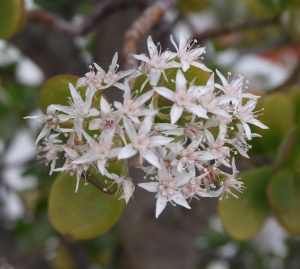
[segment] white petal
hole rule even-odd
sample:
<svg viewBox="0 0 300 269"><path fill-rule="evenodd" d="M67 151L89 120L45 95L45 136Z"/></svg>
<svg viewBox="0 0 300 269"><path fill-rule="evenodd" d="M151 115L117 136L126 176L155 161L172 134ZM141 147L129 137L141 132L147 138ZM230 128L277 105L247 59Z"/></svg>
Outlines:
<svg viewBox="0 0 300 269"><path fill-rule="evenodd" d="M118 159L125 159L129 158L133 156L138 152L137 150L133 148L132 144L128 144L130 145L127 145L120 150L118 155Z"/></svg>
<svg viewBox="0 0 300 269"><path fill-rule="evenodd" d="M265 125L261 122L259 120L252 118L254 119L252 119L247 122L255 125L263 129L269 129L269 127Z"/></svg>
<svg viewBox="0 0 300 269"><path fill-rule="evenodd" d="M94 96L96 90L93 84L92 84L87 88L86 95L86 101L85 99L86 108L90 109L93 96Z"/></svg>
<svg viewBox="0 0 300 269"><path fill-rule="evenodd" d="M248 124L243 122L242 122L245 132L249 141L250 140L252 139L251 133L251 130Z"/></svg>
<svg viewBox="0 0 300 269"><path fill-rule="evenodd" d="M72 160L78 159L80 156L76 151L72 149L67 147L63 147L64 150L67 154Z"/></svg>
<svg viewBox="0 0 300 269"><path fill-rule="evenodd" d="M78 89L78 88L83 86L87 86L86 79L86 77L81 77L83 78L79 78L76 83L76 89Z"/></svg>
<svg viewBox="0 0 300 269"><path fill-rule="evenodd" d="M158 157L150 150L144 150L146 151L142 151L141 150L140 155L151 164L156 167L159 168L161 167L159 161L158 162Z"/></svg>
<svg viewBox="0 0 300 269"><path fill-rule="evenodd" d="M150 84L153 86L157 86L159 80L161 75L162 70L153 68L151 68L150 74L149 76L150 80Z"/></svg>
<svg viewBox="0 0 300 269"><path fill-rule="evenodd" d="M72 117L76 116L74 114L74 110L69 106L53 105L53 107L57 110L61 111L70 115L72 115Z"/></svg>
<svg viewBox="0 0 300 269"><path fill-rule="evenodd" d="M228 83L225 77L216 69L216 72L220 78L223 84L223 86L227 86L228 84Z"/></svg>
<svg viewBox="0 0 300 269"><path fill-rule="evenodd" d="M203 70L208 72L212 72L212 70L208 68L203 64L196 61L192 61L190 64Z"/></svg>
<svg viewBox="0 0 300 269"><path fill-rule="evenodd" d="M185 106L185 109L192 113L197 115L199 117L208 119L207 112L206 108L205 110L201 105L192 104L192 103L187 106Z"/></svg>
<svg viewBox="0 0 300 269"><path fill-rule="evenodd" d="M142 54L138 55L134 54L134 57L139 60L142 61L146 62L150 64L151 62L149 58Z"/></svg>
<svg viewBox="0 0 300 269"><path fill-rule="evenodd" d="M55 117L57 117L60 123L61 123L65 122L71 118L73 117L69 115L59 114Z"/></svg>
<svg viewBox="0 0 300 269"><path fill-rule="evenodd" d="M159 216L166 206L167 202L167 198L160 195L159 195L156 202L156 218L160 217Z"/></svg>
<svg viewBox="0 0 300 269"><path fill-rule="evenodd" d="M71 162L77 164L90 163L97 160L97 159L94 155L90 154L85 154L87 155L84 155L77 159Z"/></svg>
<svg viewBox="0 0 300 269"><path fill-rule="evenodd" d="M178 47L174 40L172 34L170 37L171 42L174 46L177 52L178 52Z"/></svg>
<svg viewBox="0 0 300 269"><path fill-rule="evenodd" d="M187 203L185 199L181 193L178 192L174 194L171 199L173 199L171 200L178 204L189 209L191 209L191 208L188 203Z"/></svg>
<svg viewBox="0 0 300 269"><path fill-rule="evenodd" d="M140 183L137 185L145 189L150 192L158 192L158 187L159 183L157 182L151 182L147 183Z"/></svg>
<svg viewBox="0 0 300 269"><path fill-rule="evenodd" d="M170 90L165 87L154 87L154 90L160 95L174 102L175 102L174 96L174 92Z"/></svg>
<svg viewBox="0 0 300 269"><path fill-rule="evenodd" d="M187 61L181 58L182 68L185 73L190 67L190 63Z"/></svg>
<svg viewBox="0 0 300 269"><path fill-rule="evenodd" d="M136 103L137 101L140 105L145 104L146 100L147 101L153 96L154 90L151 90L147 92L136 99Z"/></svg>
<svg viewBox="0 0 300 269"><path fill-rule="evenodd" d="M89 112L88 117L98 116L100 113L96 108L91 108Z"/></svg>
<svg viewBox="0 0 300 269"><path fill-rule="evenodd" d="M177 177L175 177L176 185L174 186L179 187L185 185L190 180L193 175L192 173L181 173L175 176Z"/></svg>
<svg viewBox="0 0 300 269"><path fill-rule="evenodd" d="M36 140L35 145L37 145L37 143L51 131L51 128L50 128L45 125L42 130L40 134L39 135Z"/></svg>
<svg viewBox="0 0 300 269"><path fill-rule="evenodd" d="M101 113L106 113L104 114L109 113L111 112L111 108L109 104L102 95L101 97L100 104Z"/></svg>
<svg viewBox="0 0 300 269"><path fill-rule="evenodd" d="M100 125L103 120L101 119L94 119L90 121L89 124L89 130L98 130L100 127Z"/></svg>
<svg viewBox="0 0 300 269"><path fill-rule="evenodd" d="M125 127L126 132L129 137L131 140L132 141L133 141L137 134L136 130L131 120L126 117L123 117L123 123Z"/></svg>
<svg viewBox="0 0 300 269"><path fill-rule="evenodd" d="M180 34L179 46L179 50L183 49L187 42L187 38L186 37L183 33L182 31Z"/></svg>
<svg viewBox="0 0 300 269"><path fill-rule="evenodd" d="M106 171L105 166L107 160L106 159L104 160L99 160L97 161L97 165L99 170L102 175L105 175L105 169Z"/></svg>
<svg viewBox="0 0 300 269"><path fill-rule="evenodd" d="M159 168L157 173L160 180L161 178L162 180L169 177L169 175L170 177L169 172L166 167L163 160L161 158L160 161L160 170Z"/></svg>
<svg viewBox="0 0 300 269"><path fill-rule="evenodd" d="M139 128L138 133L140 134L145 133L149 133L151 130L153 121L153 117L151 116L146 116L143 121Z"/></svg>
<svg viewBox="0 0 300 269"><path fill-rule="evenodd" d="M149 53L151 60L154 54L158 55L158 52L156 47L153 41L151 36L149 36L147 40L147 44L149 52Z"/></svg>
<svg viewBox="0 0 300 269"><path fill-rule="evenodd" d="M83 132L82 128L83 120L82 118L75 118L74 121L74 126L77 133L79 139L81 140L82 138L82 130Z"/></svg>
<svg viewBox="0 0 300 269"><path fill-rule="evenodd" d="M94 62L95 63L93 63L97 70L102 73L106 73L105 72L98 64Z"/></svg>
<svg viewBox="0 0 300 269"><path fill-rule="evenodd" d="M206 138L209 145L211 146L215 141L215 140L211 132L206 129L205 130Z"/></svg>
<svg viewBox="0 0 300 269"><path fill-rule="evenodd" d="M176 123L181 116L183 112L184 108L179 106L175 103L174 103L171 109L170 114L171 120L171 124L172 124Z"/></svg>
<svg viewBox="0 0 300 269"><path fill-rule="evenodd" d="M174 138L170 138L162 136L153 136L152 138L151 136L151 141L149 147L156 147L168 144L169 143L172 141L173 141Z"/></svg>
<svg viewBox="0 0 300 269"><path fill-rule="evenodd" d="M177 71L176 78L176 90L182 90L186 91L186 80L181 70L180 69Z"/></svg>

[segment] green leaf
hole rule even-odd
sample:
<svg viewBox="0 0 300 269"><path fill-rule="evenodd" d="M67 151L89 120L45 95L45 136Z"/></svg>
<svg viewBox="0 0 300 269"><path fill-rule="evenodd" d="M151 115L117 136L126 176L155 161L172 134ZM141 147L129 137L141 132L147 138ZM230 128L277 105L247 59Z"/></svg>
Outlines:
<svg viewBox="0 0 300 269"><path fill-rule="evenodd" d="M0 0L0 39L7 39L10 37L22 28L25 22L26 16L26 11L24 6L24 2L21 0Z"/></svg>
<svg viewBox="0 0 300 269"><path fill-rule="evenodd" d="M281 9L281 7L279 3L276 3L279 1L273 0L246 0L246 2L252 10L262 17L265 18L272 18L276 16L280 13Z"/></svg>
<svg viewBox="0 0 300 269"><path fill-rule="evenodd" d="M295 141L298 129L298 127L297 126L293 126L287 133L278 149L277 153L275 157L274 164L273 173L279 170L286 162L289 163L288 158L294 156L290 156L291 154L292 149L295 149Z"/></svg>
<svg viewBox="0 0 300 269"><path fill-rule="evenodd" d="M224 199L219 202L218 209L219 216L223 225L224 229L229 236L238 241L246 241L253 237L261 228L264 222L269 215L270 209L265 193L266 186L268 181L271 176L272 166L266 166L260 168L254 169L241 173L240 176L246 188L242 194L239 194L239 200L232 196L227 199Z"/></svg>
<svg viewBox="0 0 300 269"><path fill-rule="evenodd" d="M300 235L300 171L294 171L290 169L283 169L274 175L270 181L267 188L267 196L274 213L281 225L292 234L296 235Z"/></svg>
<svg viewBox="0 0 300 269"><path fill-rule="evenodd" d="M280 145L282 140L285 136L286 132L294 126L295 122L296 112L296 108L293 100L288 94L284 93L275 93L269 95L265 97L263 101L264 113L259 118L263 123L269 127L269 129L262 129L254 127L255 132L261 135L260 141L269 154L273 154L277 151L278 145Z"/></svg>
<svg viewBox="0 0 300 269"><path fill-rule="evenodd" d="M60 75L51 78L44 83L40 90L39 95L39 103L41 108L44 113L46 113L47 107L52 104L56 104L69 106L69 99L71 96L70 92L69 83L70 83L75 87L77 81L79 77L71 75ZM103 94L103 90L98 90L95 94L92 101L92 106L99 108L100 98L103 97L108 100L106 96ZM81 96L83 100L85 100L87 87L83 86L77 89Z"/></svg>
<svg viewBox="0 0 300 269"><path fill-rule="evenodd" d="M56 179L52 187L50 194L48 211L50 220L55 229L59 231L63 235L75 239L75 240L88 239L101 235L107 231L116 223L124 209L125 204L124 200L120 200L114 195L105 193L91 184L85 186L83 178L80 182L79 188L77 193L75 193L75 187L76 177L68 174L62 173Z"/></svg>
<svg viewBox="0 0 300 269"><path fill-rule="evenodd" d="M41 108L44 113L46 113L47 107L52 104L69 105L69 100L70 94L69 83L70 83L75 87L77 81L79 77L71 75L60 75L52 78L46 81L43 85L40 91L39 96L39 103ZM82 97L84 97L84 89L80 88Z"/></svg>

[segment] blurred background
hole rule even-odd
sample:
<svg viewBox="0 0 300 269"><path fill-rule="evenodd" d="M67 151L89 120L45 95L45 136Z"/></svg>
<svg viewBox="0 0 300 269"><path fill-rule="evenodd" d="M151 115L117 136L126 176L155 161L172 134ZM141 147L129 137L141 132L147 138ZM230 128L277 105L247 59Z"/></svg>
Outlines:
<svg viewBox="0 0 300 269"><path fill-rule="evenodd" d="M3 35L0 41L0 269L118 269L254 269L296 269L300 268L300 188L298 173L294 179L291 192L278 191L284 201L289 197L297 197L288 206L287 221L283 219L272 194L275 178L269 175L271 184L262 186L258 195L265 199L252 210L231 208L229 222L224 208L218 204L218 199L191 200L192 211L168 205L159 219L155 219L155 200L152 194L137 188L132 199L126 207L120 220L109 232L95 239L75 242L64 238L52 227L47 214L47 203L50 189L56 174L50 176L48 167L36 160L34 142L42 126L31 120L23 120L25 116L42 114L38 106L39 89L46 80L59 74L70 74L82 77L89 70L88 66L95 62L107 71L114 53L118 51L120 70L135 65L130 59L130 52L140 53L147 52L146 39L149 34L166 49L174 50L169 38L172 33L177 41L181 32L198 41L198 45L207 47L204 62L210 69L233 74L242 74L249 82L249 90L263 96L260 101L266 112L260 120L271 128L269 133L256 130L264 136L260 142L254 141L250 160L237 160L239 171L275 164L273 174L284 166L297 168L298 162L292 161L286 156L291 152L297 157L298 140L293 135L298 125L300 99L298 93L300 73L300 0L225 0L162 0L158 1L138 0L28 0L24 1L12 0L13 12L22 14L9 20L0 16L0 31ZM134 22L150 15L143 25L143 33L130 40ZM120 99L121 91L110 87L105 93L111 101ZM256 211L263 207L267 207L254 232L244 235L256 225ZM131 169L131 175L136 182L142 181L144 175L140 170ZM247 224L241 223L241 232L236 234L240 220L245 215L253 213L253 217ZM10 0L0 0L0 15L5 13ZM240 198L247 197L247 188ZM249 182L249 193L254 190ZM274 161L275 154L279 158L279 162ZM278 178L285 180L285 173ZM229 199L236 203L243 200Z"/></svg>

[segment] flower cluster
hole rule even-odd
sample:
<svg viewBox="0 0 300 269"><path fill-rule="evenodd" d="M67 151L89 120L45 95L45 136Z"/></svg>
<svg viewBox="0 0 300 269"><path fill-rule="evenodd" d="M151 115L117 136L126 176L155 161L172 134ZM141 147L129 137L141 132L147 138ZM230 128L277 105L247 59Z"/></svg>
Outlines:
<svg viewBox="0 0 300 269"><path fill-rule="evenodd" d="M231 190L243 191L243 183L236 178L235 158L230 155L240 154L248 159L247 151L252 147L247 142L259 134L252 133L249 124L255 125L261 128L269 128L258 120L254 110L259 96L244 92L246 88L243 76L236 76L232 79L226 79L217 69L216 73L221 84L214 82L215 74L199 60L205 52L205 48L194 45L196 41L189 40L181 33L179 45L170 36L176 52L167 50L162 53L160 46L156 46L150 35L147 41L149 54L134 55L141 63L139 69L118 72L117 53L113 58L112 63L107 73L95 63L86 75L78 80L76 85L69 84L70 94L69 106L57 105L50 105L47 110L47 115L26 117L46 123L36 142L45 139L38 158L47 163L51 162L51 171L68 171L77 176L76 192L81 178L85 178L89 169L93 169L118 186L119 198L128 202L133 194L135 186L128 175L122 175L108 168L112 160L125 160L137 155L141 164L137 166L146 172L150 182L137 184L148 191L156 193L156 218L160 215L168 202L190 208L189 202L192 198L221 196L225 193L235 195ZM99 92L113 85L123 91L123 103L116 101L111 105L102 94L99 104L95 102ZM196 78L188 82L187 75L191 68L198 70L199 75L193 71L196 76L205 74L207 78L206 85L196 85ZM62 168L56 168L56 161L63 152L65 163ZM225 166L232 169L232 174L225 173L221 169ZM85 99L77 90L85 86ZM143 166L146 160L149 166ZM121 84L120 79L126 79ZM67 142L63 137L68 136Z"/></svg>

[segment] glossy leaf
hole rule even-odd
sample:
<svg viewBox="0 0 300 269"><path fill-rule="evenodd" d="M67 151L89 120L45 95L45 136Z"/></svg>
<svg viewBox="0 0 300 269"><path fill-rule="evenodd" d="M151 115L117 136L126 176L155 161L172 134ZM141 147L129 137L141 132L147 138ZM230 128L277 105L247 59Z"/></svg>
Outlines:
<svg viewBox="0 0 300 269"><path fill-rule="evenodd" d="M264 167L250 170L240 174L239 177L243 181L246 188L243 193L238 195L238 199L232 196L228 197L228 199L223 198L219 203L218 208L218 212L225 231L232 238L239 241L244 241L249 239L256 235L256 234L261 228L264 222L269 215L270 209L265 193L266 186L268 181L271 176L272 166L266 166Z"/></svg>
<svg viewBox="0 0 300 269"><path fill-rule="evenodd" d="M294 171L290 169L283 169L274 175L268 185L267 190L267 196L274 213L278 220L284 228L288 230L291 234L298 235L300 234L300 171Z"/></svg>
<svg viewBox="0 0 300 269"><path fill-rule="evenodd" d="M259 118L263 123L269 127L269 129L254 128L255 132L262 135L261 142L267 152L265 153L273 154L276 152L278 147L281 143L287 131L291 130L295 123L296 108L292 98L284 93L274 93L264 98L263 103L264 110L263 114Z"/></svg>
<svg viewBox="0 0 300 269"><path fill-rule="evenodd" d="M101 235L111 228L117 221L121 215L125 205L124 200L118 200L115 195L105 193L91 184L85 185L83 180L80 181L78 192L75 194L75 187L76 177L62 172L56 179L52 187L50 194L48 211L51 223L62 235L75 239L89 239Z"/></svg>
<svg viewBox="0 0 300 269"><path fill-rule="evenodd" d="M1 0L0 3L0 39L7 39L20 30L23 26L25 22L26 16L26 11L25 9L23 0Z"/></svg>
<svg viewBox="0 0 300 269"><path fill-rule="evenodd" d="M296 137L298 131L298 127L297 126L293 126L287 133L282 141L281 145L279 146L278 151L275 157L274 164L273 172L275 172L282 168L285 164L285 163L289 164L289 159L294 157L292 153L293 149L297 151L298 148L295 143Z"/></svg>
<svg viewBox="0 0 300 269"><path fill-rule="evenodd" d="M40 91L39 96L39 103L41 108L44 113L46 113L47 107L52 104L69 105L69 100L70 94L69 83L70 83L75 86L77 81L79 77L71 75L60 75L52 78L46 81L43 85ZM84 89L80 91L83 98L84 96Z"/></svg>

